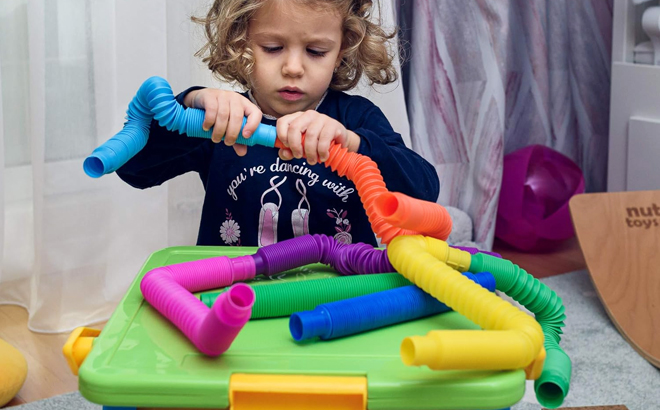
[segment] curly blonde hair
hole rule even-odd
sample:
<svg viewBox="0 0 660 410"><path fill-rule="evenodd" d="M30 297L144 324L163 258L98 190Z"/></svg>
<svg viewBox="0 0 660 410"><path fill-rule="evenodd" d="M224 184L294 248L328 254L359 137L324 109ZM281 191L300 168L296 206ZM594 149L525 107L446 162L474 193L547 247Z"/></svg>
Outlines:
<svg viewBox="0 0 660 410"><path fill-rule="evenodd" d="M377 84L388 84L397 80L397 73L392 63L394 57L386 42L396 36L396 30L388 34L380 27L379 22L372 22L371 12L374 0L295 0L298 4L303 4L319 10L325 10L329 8L338 12L343 21L342 60L334 73L330 85L331 89L345 91L355 88L363 74L367 77L370 85ZM252 87L249 78L254 66L253 50L249 47L248 30L248 23L258 10L267 0L215 0L205 17L191 17L194 22L203 25L207 42L196 54L219 79L237 83L247 88Z"/></svg>

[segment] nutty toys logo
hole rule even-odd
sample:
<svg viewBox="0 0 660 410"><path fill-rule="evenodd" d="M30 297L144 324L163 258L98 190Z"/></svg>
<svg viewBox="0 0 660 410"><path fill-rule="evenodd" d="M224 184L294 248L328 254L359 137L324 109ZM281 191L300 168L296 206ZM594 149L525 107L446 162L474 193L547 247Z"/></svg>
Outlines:
<svg viewBox="0 0 660 410"><path fill-rule="evenodd" d="M660 207L654 203L650 206L638 207L626 207L626 223L629 228L648 229L660 226Z"/></svg>

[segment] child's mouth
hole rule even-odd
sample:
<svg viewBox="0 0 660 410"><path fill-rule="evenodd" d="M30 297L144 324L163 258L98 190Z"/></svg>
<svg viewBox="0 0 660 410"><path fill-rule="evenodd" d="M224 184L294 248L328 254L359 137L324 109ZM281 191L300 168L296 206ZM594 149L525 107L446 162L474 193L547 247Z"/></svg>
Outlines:
<svg viewBox="0 0 660 410"><path fill-rule="evenodd" d="M279 95L284 99L288 101L296 101L302 98L303 97L303 93L299 91L287 90L279 90Z"/></svg>

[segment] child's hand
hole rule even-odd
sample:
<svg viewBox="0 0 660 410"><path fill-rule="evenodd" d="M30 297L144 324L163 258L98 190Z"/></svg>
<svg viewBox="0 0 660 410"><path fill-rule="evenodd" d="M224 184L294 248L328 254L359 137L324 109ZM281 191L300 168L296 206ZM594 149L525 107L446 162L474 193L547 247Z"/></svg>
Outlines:
<svg viewBox="0 0 660 410"><path fill-rule="evenodd" d="M224 135L224 144L232 146L239 156L245 155L247 151L247 146L235 143L241 128L243 118L248 117L242 133L243 137L247 138L254 132L261 122L262 114L261 110L249 100L236 92L208 88L193 91L186 95L184 102L186 106L205 110L205 117L202 129L207 130L213 127L212 142L219 143Z"/></svg>
<svg viewBox="0 0 660 410"><path fill-rule="evenodd" d="M284 160L305 157L310 165L314 165L319 161L327 161L329 154L329 150L333 141L347 147L350 152L357 152L361 138L353 132L348 130L338 121L325 115L312 110L297 112L282 117L277 120L276 128L278 137L287 148L280 149L279 156ZM301 141L304 133L304 147Z"/></svg>

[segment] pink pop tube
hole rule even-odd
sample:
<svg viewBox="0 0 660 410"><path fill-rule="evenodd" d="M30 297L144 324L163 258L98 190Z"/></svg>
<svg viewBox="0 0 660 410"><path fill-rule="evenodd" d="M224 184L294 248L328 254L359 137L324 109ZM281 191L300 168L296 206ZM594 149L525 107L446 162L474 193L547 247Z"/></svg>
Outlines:
<svg viewBox="0 0 660 410"><path fill-rule="evenodd" d="M249 319L254 301L254 293L248 285L238 283L232 287L222 301L218 300L211 310L190 292L229 286L234 282L255 278L254 259L250 256L231 258L223 256L203 260L188 262L156 268L148 272L141 281L140 287L144 297L152 306L179 328L198 349L209 356L217 356L227 350L240 330Z"/></svg>
<svg viewBox="0 0 660 410"><path fill-rule="evenodd" d="M201 323L198 327L197 338L197 347L204 353L211 356L216 356L225 352L229 347L245 324L249 321L255 299L255 294L252 288L248 285L244 283L237 283L230 288L217 299L211 310L203 319Z"/></svg>
<svg viewBox="0 0 660 410"><path fill-rule="evenodd" d="M184 333L200 351L210 356L216 356L224 352L250 317L255 296L250 287L249 294L239 286L236 291L230 291L222 301L217 300L211 310L190 292L230 286L235 282L249 280L260 274L267 276L310 263L321 262L332 266L343 274L355 274L389 272L394 270L388 261L386 253L363 243L346 245L324 235L306 235L261 248L254 255L231 258L224 256L165 266L149 271L142 280L140 286L145 299Z"/></svg>

